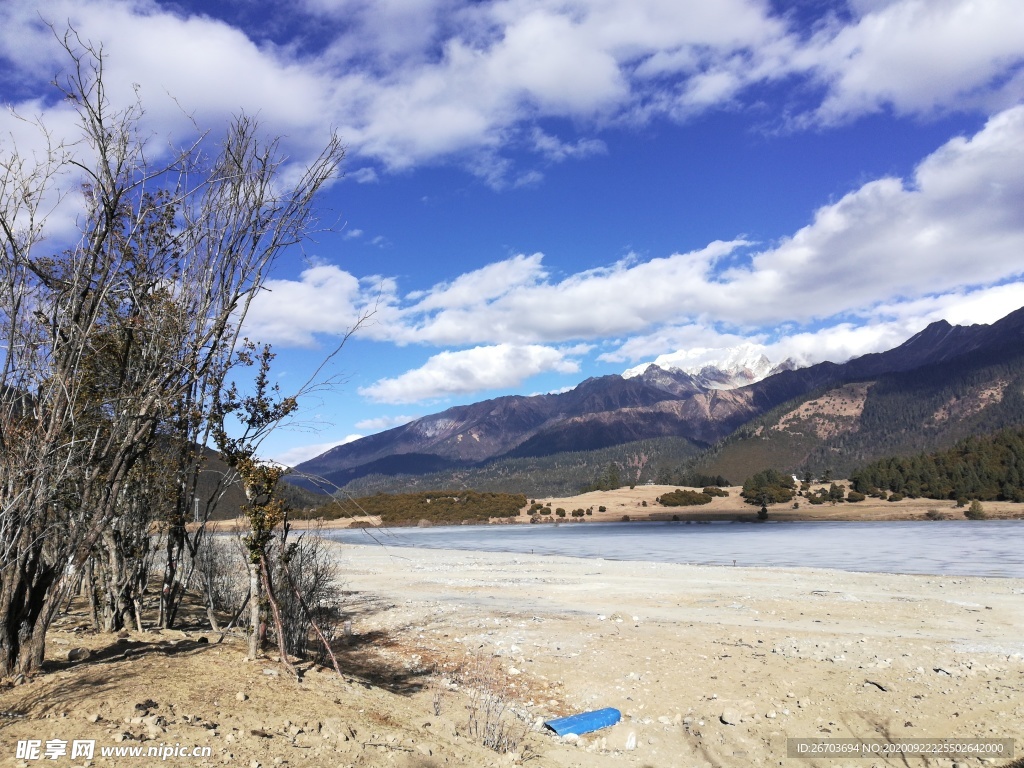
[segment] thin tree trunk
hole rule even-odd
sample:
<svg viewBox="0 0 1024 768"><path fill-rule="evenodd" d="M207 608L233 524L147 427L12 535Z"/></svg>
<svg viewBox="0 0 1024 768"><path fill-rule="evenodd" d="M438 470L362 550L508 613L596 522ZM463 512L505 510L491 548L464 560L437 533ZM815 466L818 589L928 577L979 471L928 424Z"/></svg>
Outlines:
<svg viewBox="0 0 1024 768"><path fill-rule="evenodd" d="M249 569L250 611L250 621L251 633L249 639L248 659L254 660L260 656L265 636L266 628L263 612L262 582L258 564L250 561L248 565Z"/></svg>
<svg viewBox="0 0 1024 768"><path fill-rule="evenodd" d="M272 579L264 555L260 560L267 600L272 610L277 638L277 642L281 661L296 678L301 681L301 676L288 657L284 629L280 614L280 610L274 594Z"/></svg>

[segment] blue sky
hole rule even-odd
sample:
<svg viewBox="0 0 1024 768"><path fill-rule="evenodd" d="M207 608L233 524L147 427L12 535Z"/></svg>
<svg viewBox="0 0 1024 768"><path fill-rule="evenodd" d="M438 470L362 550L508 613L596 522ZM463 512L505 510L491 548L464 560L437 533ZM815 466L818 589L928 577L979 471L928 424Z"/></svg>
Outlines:
<svg viewBox="0 0 1024 768"><path fill-rule="evenodd" d="M271 284L245 320L248 335L274 344L282 388L298 384L361 315L374 310L330 370L342 383L305 403L301 424L271 436L264 453L293 463L334 445L453 405L503 395L553 391L648 361L710 358L742 342L760 344L771 360L836 361L897 345L931 321L990 322L1024 304L1024 17L1016 0L837 0L832 3L746 0L346 0L159 2L107 0L9 0L0 7L0 97L23 116L39 117L57 134L71 129L69 111L46 85L63 63L43 20L71 21L83 37L104 44L111 97L125 103L138 83L154 137L185 135L181 106L216 132L239 109L259 114L268 133L280 135L295 165L311 157L335 128L348 146L344 174L323 196L321 221L332 228L277 263ZM0 115L0 143L34 141L26 123Z"/></svg>

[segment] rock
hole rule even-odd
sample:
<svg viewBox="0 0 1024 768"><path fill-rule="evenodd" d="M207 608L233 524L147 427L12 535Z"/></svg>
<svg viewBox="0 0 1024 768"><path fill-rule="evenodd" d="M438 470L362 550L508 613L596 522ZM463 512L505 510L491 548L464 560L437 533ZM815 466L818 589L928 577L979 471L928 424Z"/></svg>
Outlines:
<svg viewBox="0 0 1024 768"><path fill-rule="evenodd" d="M279 671L275 669L265 668L263 671L263 675L268 676L275 677L279 676Z"/></svg>
<svg viewBox="0 0 1024 768"><path fill-rule="evenodd" d="M569 733L562 736L560 741L563 743L574 743L580 740L579 734Z"/></svg>
<svg viewBox="0 0 1024 768"><path fill-rule="evenodd" d="M70 650L67 657L69 661L74 662L81 661L89 658L91 654L88 648L79 647Z"/></svg>
<svg viewBox="0 0 1024 768"><path fill-rule="evenodd" d="M737 711L730 709L726 709L721 714L719 719L723 724L730 725L738 725L742 720L742 716Z"/></svg>
<svg viewBox="0 0 1024 768"><path fill-rule="evenodd" d="M626 751L633 751L636 747L636 736L635 732L630 732L626 739L625 748Z"/></svg>
<svg viewBox="0 0 1024 768"><path fill-rule="evenodd" d="M765 717L769 719L773 719L777 718L777 713L773 710L770 711L765 714Z"/></svg>
<svg viewBox="0 0 1024 768"><path fill-rule="evenodd" d="M235 697L237 701L242 702L246 701L249 697L243 692L238 692Z"/></svg>

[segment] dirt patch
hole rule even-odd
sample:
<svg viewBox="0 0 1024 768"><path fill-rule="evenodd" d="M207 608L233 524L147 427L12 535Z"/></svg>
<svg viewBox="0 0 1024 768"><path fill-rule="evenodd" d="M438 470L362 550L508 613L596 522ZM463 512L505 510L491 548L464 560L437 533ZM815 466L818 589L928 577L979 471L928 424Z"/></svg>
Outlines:
<svg viewBox="0 0 1024 768"><path fill-rule="evenodd" d="M873 382L850 384L831 390L821 397L804 402L797 408L781 417L778 423L770 427L774 431L797 431L808 429L821 439L827 439L854 430L865 405L866 399Z"/></svg>

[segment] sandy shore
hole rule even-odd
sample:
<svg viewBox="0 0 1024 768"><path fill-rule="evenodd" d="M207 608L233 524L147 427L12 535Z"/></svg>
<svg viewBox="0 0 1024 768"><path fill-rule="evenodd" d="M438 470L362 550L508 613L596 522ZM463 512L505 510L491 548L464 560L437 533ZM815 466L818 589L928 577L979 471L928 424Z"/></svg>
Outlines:
<svg viewBox="0 0 1024 768"><path fill-rule="evenodd" d="M533 556L341 546L351 590L393 603L393 609L364 618L371 628L403 629L410 650L430 657L480 653L498 657L535 715L542 717L611 706L623 711L623 724L582 738L573 752L544 755L551 765L834 765L835 760L787 760L787 737L1011 737L1024 747L1024 641L1020 620L1024 580L883 575L797 569L789 570L706 567ZM933 760L928 765L952 765L952 761ZM636 750L623 749L633 736Z"/></svg>
<svg viewBox="0 0 1024 768"><path fill-rule="evenodd" d="M202 766L502 766L517 764L553 768L619 766L953 766L952 759L794 760L786 757L787 737L925 738L930 737L1012 738L1024 750L1024 639L1020 620L1024 580L866 574L831 571L732 568L333 544L342 567L352 638L339 652L344 675L309 668L300 684L272 660L246 664L240 639L220 639L197 623L183 632L133 632L122 638L88 633L84 613L71 613L51 635L48 672L23 685L0 690L0 765L31 766L39 762L14 758L17 740L91 738L98 744L210 746L210 758L172 758L151 764ZM458 669L490 667L491 685L526 723L597 708L616 707L624 714L622 723L567 744L541 731L526 732L514 755L500 755L480 745L468 728L469 687L449 685ZM93 651L85 662L67 662L68 649L81 646ZM130 764L99 756L90 765ZM964 767L983 764L974 758L957 762ZM63 757L56 765L86 765Z"/></svg>

